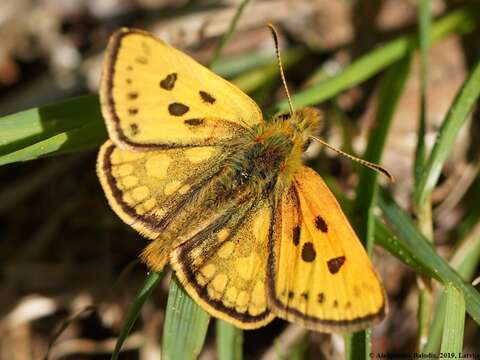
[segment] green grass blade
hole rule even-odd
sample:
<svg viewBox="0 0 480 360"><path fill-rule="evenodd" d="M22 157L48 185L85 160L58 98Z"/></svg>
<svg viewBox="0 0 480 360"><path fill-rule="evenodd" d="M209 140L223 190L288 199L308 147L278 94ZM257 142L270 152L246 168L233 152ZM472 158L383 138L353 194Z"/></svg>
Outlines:
<svg viewBox="0 0 480 360"><path fill-rule="evenodd" d="M226 45L232 36L236 28L238 22L245 8L250 1L251 0L242 0L238 7L236 12L232 20L229 25L229 27L227 31L221 39L219 44L216 48L208 67L212 68L221 57L223 51Z"/></svg>
<svg viewBox="0 0 480 360"><path fill-rule="evenodd" d="M431 28L431 21L430 0L420 0L419 5L418 17L419 29L420 69L420 109L417 144L415 156L415 163L414 167L415 179L418 179L420 173L424 163L425 157L425 142L426 124L427 102L428 69L428 54L430 46Z"/></svg>
<svg viewBox="0 0 480 360"><path fill-rule="evenodd" d="M431 154L426 162L424 170L420 178L414 194L416 204L421 204L428 200L437 182L444 164L453 146L458 133L461 127L467 119L467 117L480 93L480 61L478 61L470 75L459 92L444 121L441 128Z"/></svg>
<svg viewBox="0 0 480 360"><path fill-rule="evenodd" d="M440 293L436 301L436 302L429 330L429 335L427 341L423 347L422 351L426 353L433 352L437 352L440 347L443 330L446 308L446 294L444 288Z"/></svg>
<svg viewBox="0 0 480 360"><path fill-rule="evenodd" d="M473 236L464 243L455 253L451 261L452 266L456 269L459 274L464 280L469 282L473 279L476 269L480 262L480 236L476 235L478 236Z"/></svg>
<svg viewBox="0 0 480 360"><path fill-rule="evenodd" d="M415 251L408 247L401 241L398 238L386 225L377 218L375 228L375 242L407 265L415 270L419 274L435 278L437 275L432 271L430 267L426 266L422 259L418 257Z"/></svg>
<svg viewBox="0 0 480 360"><path fill-rule="evenodd" d="M453 353L457 355L462 352L463 346L464 325L465 319L465 303L463 295L456 287L451 284L446 284L446 309L441 348L441 353L445 354L449 354Z"/></svg>
<svg viewBox="0 0 480 360"><path fill-rule="evenodd" d="M156 287L162 276L162 273L152 272L147 276L143 285L138 293L136 297L130 306L125 319L120 333L117 340L111 359L114 360L118 359L122 346L124 342L128 336L136 321L145 302L150 296L152 292Z"/></svg>
<svg viewBox="0 0 480 360"><path fill-rule="evenodd" d="M231 57L219 59L211 69L215 73L225 78L231 78L253 69L259 67L275 62L276 58L270 49L260 49L257 51L244 54L239 54Z"/></svg>
<svg viewBox="0 0 480 360"><path fill-rule="evenodd" d="M430 44L430 29L431 23L430 4L430 0L421 0L419 4L418 18L419 26L420 62L420 110L418 128L417 144L415 153L414 166L414 175L415 183L418 183L421 174L424 166L426 147L425 142L426 124L427 102L428 64L428 52ZM431 289L425 286L419 290L418 323L418 342L422 348L428 340L430 318L432 314L432 298ZM433 225L431 215L431 203L426 201L422 206L416 206L418 218L417 225L427 239L432 240L433 232Z"/></svg>
<svg viewBox="0 0 480 360"><path fill-rule="evenodd" d="M455 253L450 262L452 266L465 281L470 282L474 275L477 267L480 261L480 236L473 235L464 242ZM444 289L439 296L432 319L428 340L424 348L424 352L437 352L440 347L443 330L443 326L445 317L446 305L446 294Z"/></svg>
<svg viewBox="0 0 480 360"><path fill-rule="evenodd" d="M432 246L426 238L421 234L417 230L407 214L385 193L381 192L378 201L380 207L387 221L391 224L395 233L398 237L410 251L416 253L423 266L427 267L436 275L435 278L439 279L443 284L451 283L462 291L466 304L467 310L473 320L480 324L480 293L470 284L465 282L459 274L453 270L445 260L437 254Z"/></svg>
<svg viewBox="0 0 480 360"><path fill-rule="evenodd" d="M241 360L243 357L242 347L243 345L243 331L235 326L228 323L219 319L216 322L216 338L217 360Z"/></svg>
<svg viewBox="0 0 480 360"><path fill-rule="evenodd" d="M162 359L169 360L188 360L197 358L203 346L210 318L210 316L189 297L175 276L173 276L170 286L163 332L162 353Z"/></svg>
<svg viewBox="0 0 480 360"><path fill-rule="evenodd" d="M369 136L369 141L363 159L375 163L380 163L384 147L398 102L404 90L406 82L410 69L412 53L407 53L407 55L389 69L386 73L383 79L379 90L378 105L376 113L375 127ZM376 201L377 178L378 173L366 167L361 167L359 184L357 187L357 195L353 210L356 226L355 228L360 238L364 241L364 245L370 254L373 246L374 230L373 211Z"/></svg>
<svg viewBox="0 0 480 360"><path fill-rule="evenodd" d="M411 49L417 46L419 39L415 36L404 36L391 41L377 49L372 51L356 60L342 72L291 97L296 108L300 108L321 102L334 96L344 90L359 84L383 70L406 55ZM476 27L480 12L477 6L468 7L457 10L443 17L435 22L432 27L431 38L432 43L436 42L453 33L463 33L470 32ZM288 110L288 101L281 101L269 111L273 113Z"/></svg>
<svg viewBox="0 0 480 360"><path fill-rule="evenodd" d="M275 58L270 62L260 67L258 67L242 74L232 79L232 83L233 83L245 92L251 93L271 82L279 79L279 72L277 63ZM305 50L298 48L293 48L288 50L283 54L282 59L285 72L286 71L300 61L306 54Z"/></svg>
<svg viewBox="0 0 480 360"><path fill-rule="evenodd" d="M99 109L98 97L95 95L86 95L56 103L35 108L4 116L0 118L0 130L2 135L0 138L0 154L2 154L23 148L27 144L33 144L39 137L43 139L69 129L81 127L93 119L98 120L102 119Z"/></svg>
<svg viewBox="0 0 480 360"><path fill-rule="evenodd" d="M426 145L425 141L426 127L427 101L428 69L428 53L430 45L431 18L430 5L430 0L420 0L418 14L419 32L420 64L420 110L418 122L418 127L417 144L415 152L413 177L416 186L423 172L426 154ZM430 287L423 284L428 280L420 278L418 283L420 284L417 316L418 320L417 337L417 342L421 350L428 340L430 320L432 315L433 297ZM431 216L431 201L426 201L422 204L414 204L417 211L417 227L428 240L432 241L433 235L433 224Z"/></svg>
<svg viewBox="0 0 480 360"><path fill-rule="evenodd" d="M307 332L305 332L305 334L298 343L294 344L291 348L289 354L288 352L287 359L290 360L303 360L307 358L308 358L309 337Z"/></svg>
<svg viewBox="0 0 480 360"><path fill-rule="evenodd" d="M467 237L480 223L480 206L477 205L480 203L480 158L477 161L477 177L470 187L469 191L464 195L466 210L464 217L456 227L454 233L457 238L462 239ZM478 229L478 230L480 234L480 229Z"/></svg>
<svg viewBox="0 0 480 360"><path fill-rule="evenodd" d="M0 118L0 165L52 155L71 153L96 147L108 138L101 114L97 95L88 95L71 99L60 103L42 106Z"/></svg>
<svg viewBox="0 0 480 360"><path fill-rule="evenodd" d="M345 358L349 360L357 360L370 359L369 354L371 351L371 329L367 329L356 333L344 334L345 350Z"/></svg>

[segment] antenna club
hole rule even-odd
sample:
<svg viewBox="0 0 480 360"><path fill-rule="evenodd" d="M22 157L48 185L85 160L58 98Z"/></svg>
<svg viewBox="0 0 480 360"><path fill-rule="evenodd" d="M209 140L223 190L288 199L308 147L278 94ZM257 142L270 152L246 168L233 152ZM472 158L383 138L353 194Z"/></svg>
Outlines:
<svg viewBox="0 0 480 360"><path fill-rule="evenodd" d="M381 174L388 178L391 183L395 182L395 178L390 174L388 170L379 165L360 158L356 157L345 152L339 149L338 149L324 141L314 136L310 136L310 138L316 141L339 154L344 156L348 158Z"/></svg>

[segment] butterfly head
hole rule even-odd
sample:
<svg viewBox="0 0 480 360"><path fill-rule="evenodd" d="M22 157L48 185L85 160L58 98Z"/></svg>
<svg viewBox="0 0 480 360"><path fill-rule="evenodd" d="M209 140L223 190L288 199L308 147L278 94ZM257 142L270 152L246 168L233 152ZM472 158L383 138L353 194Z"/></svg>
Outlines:
<svg viewBox="0 0 480 360"><path fill-rule="evenodd" d="M319 131L322 115L318 109L311 107L307 107L292 113L294 114L287 113L279 114L273 119L274 123L279 123L281 122L289 124L293 130L293 135L296 140L301 143L301 146L304 152L311 141L311 137L317 135Z"/></svg>

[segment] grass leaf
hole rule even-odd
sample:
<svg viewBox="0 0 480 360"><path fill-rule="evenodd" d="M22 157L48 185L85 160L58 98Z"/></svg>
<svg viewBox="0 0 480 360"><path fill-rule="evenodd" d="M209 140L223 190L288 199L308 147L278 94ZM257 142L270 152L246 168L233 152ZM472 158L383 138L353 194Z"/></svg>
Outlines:
<svg viewBox="0 0 480 360"><path fill-rule="evenodd" d="M97 95L87 95L58 103L39 107L0 118L0 132L2 136L0 140L0 165L21 161L25 161L55 154L55 155L76 152L96 147L107 139L107 135L103 119L101 115Z"/></svg>
<svg viewBox="0 0 480 360"><path fill-rule="evenodd" d="M451 151L458 133L461 127L467 119L468 115L480 94L480 61L478 61L474 67L469 77L465 82L449 110L446 118L442 125L435 144L430 155L427 160L414 194L416 204L421 204L428 199L439 178L442 168L447 158Z"/></svg>
<svg viewBox="0 0 480 360"><path fill-rule="evenodd" d="M227 31L221 39L219 44L216 48L211 60L208 67L212 68L217 62L221 57L223 51L226 45L233 35L239 20L245 8L251 0L242 0L237 9L235 13L233 18L230 23Z"/></svg>
<svg viewBox="0 0 480 360"><path fill-rule="evenodd" d="M369 140L364 159L368 161L376 163L380 162L386 140L397 104L403 92L409 72L412 57L410 51L406 56L392 66L386 73L382 81L379 91L377 113L375 121L376 125L369 136ZM358 187L357 197L354 205L353 212L357 233L360 239L362 239L369 255L373 249L375 230L375 224L373 211L376 204L377 182L377 173L365 167L360 170L360 179ZM353 335L345 339L351 343L345 346L350 349L348 359L368 359L371 352L371 345L370 341L371 335L369 330L354 333Z"/></svg>
<svg viewBox="0 0 480 360"><path fill-rule="evenodd" d="M292 100L295 107L300 108L321 102L334 96L344 90L357 85L368 79L386 68L403 57L413 48L417 46L418 40L417 36L404 36L395 39L359 58L338 74L313 86L306 90L292 96ZM435 22L432 27L431 38L432 43L440 40L452 33L464 33L472 31L478 25L477 22L480 12L477 6L472 7L468 6L450 13ZM288 101L281 101L269 111L273 113L288 110Z"/></svg>
<svg viewBox="0 0 480 360"><path fill-rule="evenodd" d="M426 145L425 141L426 129L427 99L428 71L428 55L430 44L431 18L430 0L419 0L418 18L419 28L418 33L419 37L420 59L420 109L418 123L417 145L415 151L413 177L416 186L424 168L426 153ZM418 323L417 335L419 347L422 349L428 340L429 326L432 313L433 301L433 297L430 286L423 285L430 280L419 277L419 295L417 315ZM425 201L420 207L416 204L417 216L417 227L428 240L433 241L433 224L431 216L431 201Z"/></svg>
<svg viewBox="0 0 480 360"><path fill-rule="evenodd" d="M444 321L442 342L440 351L444 354L454 354L456 355L462 352L463 344L464 327L465 317L465 303L463 295L456 287L451 284L447 284L445 289L446 297L445 321Z"/></svg>
<svg viewBox="0 0 480 360"><path fill-rule="evenodd" d="M375 125L368 137L369 139L366 151L362 158L373 163L380 163L384 147L398 102L403 93L410 69L412 54L410 51L407 55L395 64L386 72L379 89L378 104L376 111ZM359 181L356 200L354 206L353 213L355 218L356 230L360 238L364 241L364 245L370 254L373 246L374 231L373 210L376 203L376 191L378 187L377 182L378 173L366 167L360 168L360 177Z"/></svg>
<svg viewBox="0 0 480 360"><path fill-rule="evenodd" d="M470 282L480 261L480 238L475 231L455 252L450 262L451 265L465 281ZM446 289L443 289L439 297L438 297L430 328L428 340L424 348L424 352L437 352L440 347L446 308Z"/></svg>
<svg viewBox="0 0 480 360"><path fill-rule="evenodd" d="M431 28L431 21L430 0L420 0L419 5L418 17L419 29L420 66L420 109L417 144L415 156L415 163L414 167L415 179L419 179L418 178L424 163L425 155L425 140L426 124L427 102L428 69L428 54L430 46Z"/></svg>
<svg viewBox="0 0 480 360"><path fill-rule="evenodd" d="M170 285L169 294L167 304L166 315L163 333L163 340L162 359L171 360L196 359L202 349L209 323L210 317L200 306L195 303L185 291L177 278L173 275Z"/></svg>
<svg viewBox="0 0 480 360"><path fill-rule="evenodd" d="M375 242L407 265L415 270L419 274L431 277L436 277L436 274L432 271L430 267L426 266L424 261L418 256L414 250L407 246L404 242L400 241L398 237L377 217L376 219L375 232Z"/></svg>
<svg viewBox="0 0 480 360"><path fill-rule="evenodd" d="M417 230L407 214L384 192L380 192L378 198L380 207L386 219L392 227L394 232L409 250L416 253L419 261L423 262L423 266L429 268L431 273L433 273L435 278L445 284L451 283L462 291L465 301L467 310L473 320L480 324L480 293L470 284L465 282L459 274L453 270L445 260L437 254L430 242L421 234Z"/></svg>
<svg viewBox="0 0 480 360"><path fill-rule="evenodd" d="M118 359L122 346L124 342L128 336L136 321L145 302L150 296L152 292L156 287L162 276L162 273L150 272L147 276L143 285L139 291L136 297L132 303L129 308L120 333L117 340L111 359L114 360Z"/></svg>
<svg viewBox="0 0 480 360"><path fill-rule="evenodd" d="M217 356L218 360L241 360L243 357L242 349L243 341L243 331L240 329L222 320L218 319L216 322L216 342Z"/></svg>

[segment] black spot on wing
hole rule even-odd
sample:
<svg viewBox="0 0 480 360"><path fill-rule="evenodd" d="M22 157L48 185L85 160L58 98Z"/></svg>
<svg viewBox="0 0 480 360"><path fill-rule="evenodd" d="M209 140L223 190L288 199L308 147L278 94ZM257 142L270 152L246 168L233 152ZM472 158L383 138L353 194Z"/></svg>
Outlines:
<svg viewBox="0 0 480 360"><path fill-rule="evenodd" d="M320 304L324 302L325 298L325 296L323 292L322 292L318 294L317 297L317 302L320 303Z"/></svg>
<svg viewBox="0 0 480 360"><path fill-rule="evenodd" d="M170 73L172 74L168 74L163 80L161 80L159 84L162 89L167 90L171 90L174 88L175 84L176 81L178 77L177 73Z"/></svg>
<svg viewBox="0 0 480 360"><path fill-rule="evenodd" d="M207 92L201 90L200 89L199 94L202 100L206 103L211 104L215 103L216 99L210 94Z"/></svg>
<svg viewBox="0 0 480 360"><path fill-rule="evenodd" d="M138 114L138 108L129 108L128 111L129 114L133 116L137 114Z"/></svg>
<svg viewBox="0 0 480 360"><path fill-rule="evenodd" d="M300 230L301 232L300 225L299 227L298 225L293 228L293 242L296 247L299 244L300 240Z"/></svg>
<svg viewBox="0 0 480 360"><path fill-rule="evenodd" d="M321 231L325 233L328 232L328 228L327 224L323 218L319 215L315 218L315 227Z"/></svg>
<svg viewBox="0 0 480 360"><path fill-rule="evenodd" d="M191 126L199 126L204 124L204 120L203 119L194 118L190 119L184 120L184 124Z"/></svg>
<svg viewBox="0 0 480 360"><path fill-rule="evenodd" d="M180 103L174 102L176 103L172 103L168 106L168 110L171 115L176 116L181 116L183 115L189 111L189 107L181 103Z"/></svg>
<svg viewBox="0 0 480 360"><path fill-rule="evenodd" d="M127 95L127 96L129 100L133 100L137 99L139 94L137 93L139 92L129 92Z"/></svg>
<svg viewBox="0 0 480 360"><path fill-rule="evenodd" d="M345 261L345 256L341 256L339 257L333 258L326 262L329 270L331 274L336 274L340 269L343 265Z"/></svg>
<svg viewBox="0 0 480 360"><path fill-rule="evenodd" d="M303 246L301 256L303 261L308 262L312 262L315 260L316 256L316 252L315 250L312 242L305 242Z"/></svg>
<svg viewBox="0 0 480 360"><path fill-rule="evenodd" d="M140 132L139 131L138 124L134 123L131 123L130 126L130 131L131 135L135 136L136 135Z"/></svg>

